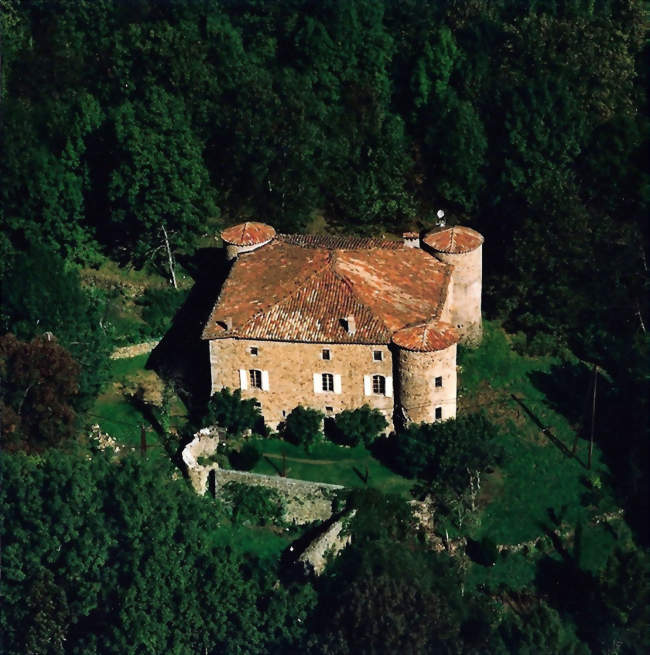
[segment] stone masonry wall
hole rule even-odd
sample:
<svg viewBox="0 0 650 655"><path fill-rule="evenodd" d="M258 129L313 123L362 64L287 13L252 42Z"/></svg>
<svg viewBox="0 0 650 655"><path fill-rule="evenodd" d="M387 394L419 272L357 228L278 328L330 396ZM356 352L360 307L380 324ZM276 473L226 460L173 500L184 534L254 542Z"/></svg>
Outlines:
<svg viewBox="0 0 650 655"><path fill-rule="evenodd" d="M453 345L441 351L429 352L416 352L399 349L399 401L404 409L409 420L416 422L435 422L435 407L442 407L442 420L456 417L457 376L456 367L456 355L457 345ZM434 381L437 376L442 376L442 387L436 387Z"/></svg>
<svg viewBox="0 0 650 655"><path fill-rule="evenodd" d="M218 495L220 487L232 481L249 485L258 486L274 489L284 497L287 503L285 520L301 525L316 520L328 520L332 514L332 499L334 491L344 488L337 485L304 481L276 476L270 476L234 470L216 469L215 474L216 490Z"/></svg>
<svg viewBox="0 0 650 655"><path fill-rule="evenodd" d="M478 345L482 337L481 304L482 278L482 244L472 252L460 254L435 253L435 257L446 263L453 265L454 269L452 276L453 298L451 305L451 314L448 320L457 328L460 334L460 341L469 345Z"/></svg>
<svg viewBox="0 0 650 655"><path fill-rule="evenodd" d="M309 407L325 412L329 406L334 414L346 409L356 409L365 403L383 412L392 426L393 396L364 395L364 375L380 374L392 379L393 373L392 354L387 345L331 344L319 344L229 339L210 340L210 361L213 393L224 387L240 389L240 369L248 372L251 368L268 372L268 391L257 388L242 390L242 398L255 397L260 402L262 413L268 425L274 428L298 405ZM330 373L341 376L341 393L329 392L314 393L314 373ZM373 361L373 351L382 351L382 361ZM324 348L329 349L331 360L323 360L322 352ZM251 347L257 348L257 355L251 355Z"/></svg>

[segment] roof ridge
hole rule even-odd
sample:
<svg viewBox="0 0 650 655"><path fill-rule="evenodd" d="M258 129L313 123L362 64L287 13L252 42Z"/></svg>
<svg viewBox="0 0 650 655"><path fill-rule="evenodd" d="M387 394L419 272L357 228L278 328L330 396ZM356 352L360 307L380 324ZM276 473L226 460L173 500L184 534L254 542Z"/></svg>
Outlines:
<svg viewBox="0 0 650 655"><path fill-rule="evenodd" d="M240 329L243 329L255 320L259 316L269 312L291 298L296 293L305 287L312 279L318 275L330 265L331 254L328 252L328 259L323 265L315 270L298 284L280 298L275 302L263 308L261 308L247 319Z"/></svg>
<svg viewBox="0 0 650 655"><path fill-rule="evenodd" d="M387 326L382 316L373 311L366 303L362 301L358 294L355 292L353 283L344 275L338 272L334 267L338 258L336 255L336 251L332 251L334 255L331 269L333 274L344 283L354 297L356 302L364 308L371 316L377 320L388 333L392 335L395 332Z"/></svg>

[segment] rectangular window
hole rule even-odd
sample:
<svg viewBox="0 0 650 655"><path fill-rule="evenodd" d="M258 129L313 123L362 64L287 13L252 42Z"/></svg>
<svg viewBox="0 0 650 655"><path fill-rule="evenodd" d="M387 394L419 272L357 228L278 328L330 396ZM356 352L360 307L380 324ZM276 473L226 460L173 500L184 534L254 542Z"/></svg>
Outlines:
<svg viewBox="0 0 650 655"><path fill-rule="evenodd" d="M322 373L322 391L329 392L334 391L334 378L333 374L327 373Z"/></svg>
<svg viewBox="0 0 650 655"><path fill-rule="evenodd" d="M374 350L373 353L373 361L382 361L383 359L383 355L382 351L378 350Z"/></svg>
<svg viewBox="0 0 650 655"><path fill-rule="evenodd" d="M322 359L325 360L330 360L331 358L331 354L329 349L323 349L322 352Z"/></svg>
<svg viewBox="0 0 650 655"><path fill-rule="evenodd" d="M386 389L386 381L384 376L378 375L372 375L372 388L373 394L385 395Z"/></svg>
<svg viewBox="0 0 650 655"><path fill-rule="evenodd" d="M441 420L442 418L442 407L436 407L435 410L435 420Z"/></svg>
<svg viewBox="0 0 650 655"><path fill-rule="evenodd" d="M251 388L257 388L262 389L262 370L250 369L249 372L249 376L250 384Z"/></svg>
<svg viewBox="0 0 650 655"><path fill-rule="evenodd" d="M250 347L250 354L253 356L257 356L258 354L258 348L256 347Z"/></svg>
<svg viewBox="0 0 650 655"><path fill-rule="evenodd" d="M333 414L333 407L329 406L326 406L325 409L325 411L328 416Z"/></svg>
<svg viewBox="0 0 650 655"><path fill-rule="evenodd" d="M439 377L435 377L435 386L436 388L441 387L443 386L442 382L443 380L442 376L437 376Z"/></svg>

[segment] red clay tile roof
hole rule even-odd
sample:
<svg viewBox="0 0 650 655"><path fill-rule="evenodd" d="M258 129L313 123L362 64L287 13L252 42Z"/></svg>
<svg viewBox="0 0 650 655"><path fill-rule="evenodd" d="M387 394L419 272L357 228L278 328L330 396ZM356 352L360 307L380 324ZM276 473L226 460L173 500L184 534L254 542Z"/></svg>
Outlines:
<svg viewBox="0 0 650 655"><path fill-rule="evenodd" d="M394 250L404 248L402 241L394 241L378 238L330 235L281 234L276 237L286 243L307 248L344 249L356 249L379 248Z"/></svg>
<svg viewBox="0 0 650 655"><path fill-rule="evenodd" d="M301 246L292 244L282 235L266 246L239 256L233 266L203 332L203 339L232 337L329 343L389 343L393 332L409 325L421 323L438 317L445 301L452 268L420 249L400 247L369 247L353 249L329 249L312 245ZM353 315L357 326L354 334L348 334L342 318ZM227 330L225 326L228 319L232 320L232 328Z"/></svg>
<svg viewBox="0 0 650 655"><path fill-rule="evenodd" d="M230 244L238 246L250 246L265 242L273 238L276 234L275 230L272 226L258 222L246 222L228 228L222 231L221 236L222 240Z"/></svg>
<svg viewBox="0 0 650 655"><path fill-rule="evenodd" d="M422 241L435 250L439 252L451 254L458 254L467 253L477 248L483 243L484 239L482 235L470 228L463 226L455 226L427 234Z"/></svg>
<svg viewBox="0 0 650 655"><path fill-rule="evenodd" d="M455 329L449 324L437 321L433 322L405 328L396 332L393 336L392 340L394 344L407 350L421 352L426 352L442 350L452 345L458 341L458 335Z"/></svg>

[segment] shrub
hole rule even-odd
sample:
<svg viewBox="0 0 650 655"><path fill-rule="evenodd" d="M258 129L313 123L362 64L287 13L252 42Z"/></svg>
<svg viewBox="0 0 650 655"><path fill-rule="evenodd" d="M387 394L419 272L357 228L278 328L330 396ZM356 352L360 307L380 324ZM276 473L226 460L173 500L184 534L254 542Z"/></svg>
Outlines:
<svg viewBox="0 0 650 655"><path fill-rule="evenodd" d="M233 522L239 523L265 526L269 523L281 525L285 509L284 501L278 492L273 489L231 481L224 485L221 496L231 508Z"/></svg>
<svg viewBox="0 0 650 655"><path fill-rule="evenodd" d="M253 469L261 457L262 454L260 448L256 445L252 443L245 443L238 452L237 450L230 451L228 458L231 466L235 469L247 471Z"/></svg>
<svg viewBox="0 0 650 655"><path fill-rule="evenodd" d="M362 441L366 447L369 447L388 425L384 416L378 409L371 409L367 404L354 410L344 410L337 415L332 429L328 431L328 436L332 441L341 445L356 446Z"/></svg>
<svg viewBox="0 0 650 655"><path fill-rule="evenodd" d="M482 413L467 415L440 423L412 425L397 436L394 443L395 447L394 466L399 472L408 477L419 477L456 493L462 493L469 484L469 471L482 471L496 463L500 457L501 449L497 442L498 433L495 427Z"/></svg>
<svg viewBox="0 0 650 655"><path fill-rule="evenodd" d="M187 291L171 288L155 289L147 288L138 302L143 308L142 313L143 320L149 325L149 330L152 336L161 336L167 332L171 326L173 318L187 297Z"/></svg>
<svg viewBox="0 0 650 655"><path fill-rule="evenodd" d="M241 399L241 391L237 389L231 392L227 387L212 395L208 402L207 413L202 422L203 426L216 424L225 428L230 433L236 436L240 435L246 430L253 429L262 419L256 399Z"/></svg>
<svg viewBox="0 0 650 655"><path fill-rule="evenodd" d="M280 431L282 438L291 443L304 446L306 451L310 450L314 443L322 439L322 425L324 414L318 410L297 406L287 417L280 427Z"/></svg>

